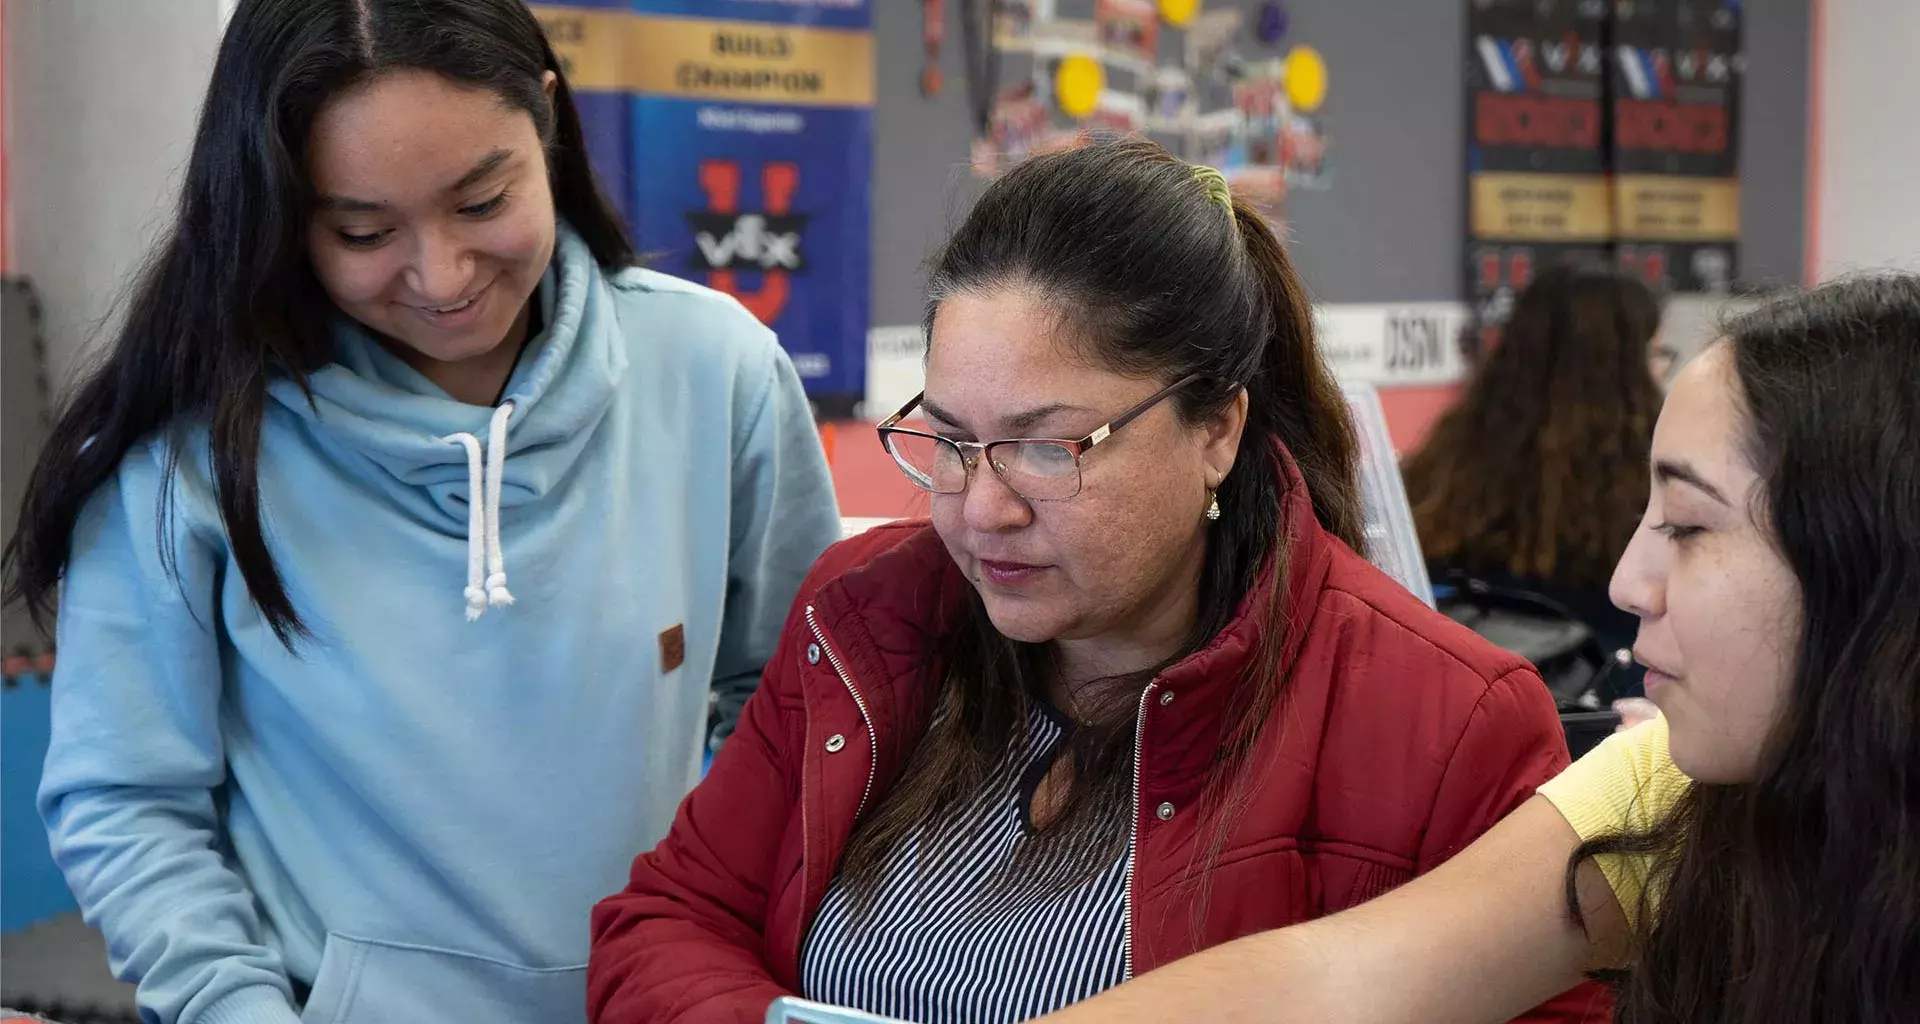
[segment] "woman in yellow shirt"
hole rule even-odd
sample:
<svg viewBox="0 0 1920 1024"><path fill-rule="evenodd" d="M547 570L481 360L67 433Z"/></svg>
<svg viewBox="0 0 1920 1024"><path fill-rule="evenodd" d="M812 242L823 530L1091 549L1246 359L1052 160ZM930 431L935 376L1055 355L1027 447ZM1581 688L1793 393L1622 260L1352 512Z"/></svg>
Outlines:
<svg viewBox="0 0 1920 1024"><path fill-rule="evenodd" d="M1650 504L1611 584L1614 601L1642 620L1635 649L1663 718L1610 738L1448 864L1371 903L1309 924L1250 937L1186 959L1048 1019L1064 1024L1103 1021L1495 1022L1511 1017L1590 972L1618 981L1617 1021L1704 1024L1920 1021L1920 354L1920 277L1857 278L1777 301L1740 319L1676 380L1653 437Z"/></svg>

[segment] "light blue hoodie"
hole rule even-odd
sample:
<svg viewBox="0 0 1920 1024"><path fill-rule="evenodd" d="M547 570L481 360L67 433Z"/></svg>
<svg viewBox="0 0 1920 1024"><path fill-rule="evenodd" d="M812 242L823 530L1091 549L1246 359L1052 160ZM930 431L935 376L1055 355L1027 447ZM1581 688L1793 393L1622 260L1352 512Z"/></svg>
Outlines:
<svg viewBox="0 0 1920 1024"><path fill-rule="evenodd" d="M104 931L116 973L138 983L147 1019L222 1024L296 1021L287 976L312 983L309 1022L582 1021L591 905L622 887L631 859L657 842L699 771L710 689L750 690L769 656L804 571L839 531L829 477L799 381L772 334L727 296L643 269L605 277L579 237L564 228L540 294L546 324L507 386L504 415L454 402L343 317L338 362L312 377L312 403L291 381L273 385L261 441L260 490L271 552L313 637L289 654L251 603L226 542L210 480L204 431L188 431L170 492L163 488L164 441L135 448L78 521L62 597L52 738L39 800L55 854L88 918ZM497 521L470 508L475 473L499 492ZM480 459L504 434L503 465ZM174 579L157 539L172 538Z"/></svg>

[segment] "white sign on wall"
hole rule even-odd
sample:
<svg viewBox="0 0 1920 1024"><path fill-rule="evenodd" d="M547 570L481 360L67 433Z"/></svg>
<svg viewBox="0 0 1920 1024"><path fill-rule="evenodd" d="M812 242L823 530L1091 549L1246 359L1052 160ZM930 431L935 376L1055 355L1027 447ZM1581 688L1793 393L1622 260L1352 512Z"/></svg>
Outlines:
<svg viewBox="0 0 1920 1024"><path fill-rule="evenodd" d="M1337 304L1315 308L1320 348L1340 379L1370 383L1380 387L1443 384L1457 382L1466 374L1460 344L1462 333L1471 327L1471 314L1467 306L1458 302L1391 304Z"/></svg>
<svg viewBox="0 0 1920 1024"><path fill-rule="evenodd" d="M1315 308L1319 346L1339 378L1383 387L1453 383L1466 375L1460 351L1460 333L1470 328L1471 316L1468 307L1458 302L1387 304L1333 304ZM868 376L864 414L873 421L892 414L923 388L925 341L920 326L876 327L868 334Z"/></svg>
<svg viewBox="0 0 1920 1024"><path fill-rule="evenodd" d="M921 328L916 325L870 328L868 335L867 378L863 416L867 419L877 421L891 415L923 389L924 380L925 337Z"/></svg>

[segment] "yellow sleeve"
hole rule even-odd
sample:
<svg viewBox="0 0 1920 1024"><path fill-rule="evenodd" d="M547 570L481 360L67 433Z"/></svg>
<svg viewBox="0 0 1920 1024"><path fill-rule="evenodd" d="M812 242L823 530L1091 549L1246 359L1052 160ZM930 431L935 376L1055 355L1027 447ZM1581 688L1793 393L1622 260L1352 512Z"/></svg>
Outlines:
<svg viewBox="0 0 1920 1024"><path fill-rule="evenodd" d="M1663 715L1626 732L1611 736L1537 791L1561 812L1583 841L1616 834L1642 831L1662 819L1686 792L1690 782L1673 764L1668 753L1668 724ZM1639 906L1648 868L1643 857L1610 855L1596 859L1622 908L1631 916Z"/></svg>

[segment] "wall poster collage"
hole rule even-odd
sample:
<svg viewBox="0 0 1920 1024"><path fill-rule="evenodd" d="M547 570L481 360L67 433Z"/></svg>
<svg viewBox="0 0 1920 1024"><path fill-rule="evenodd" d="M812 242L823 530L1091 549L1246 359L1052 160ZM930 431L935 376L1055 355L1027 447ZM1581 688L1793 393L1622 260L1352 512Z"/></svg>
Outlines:
<svg viewBox="0 0 1920 1024"><path fill-rule="evenodd" d="M1466 86L1468 107L1466 287L1487 342L1537 268L1569 259L1612 260L1664 292L1725 294L1734 286L1738 262L1740 192L1735 137L1742 70L1740 43L1741 0L1470 0Z"/></svg>
<svg viewBox="0 0 1920 1024"><path fill-rule="evenodd" d="M1331 181L1325 115L1329 71L1316 48L1290 39L1287 7L1276 0L1258 3L1188 0L977 0L965 14L984 18L990 58L982 63L992 92L983 98L971 162L977 175L990 177L1028 156L1076 146L1101 137L1145 133L1188 161L1219 167L1238 193L1273 210L1292 188L1323 188Z"/></svg>

